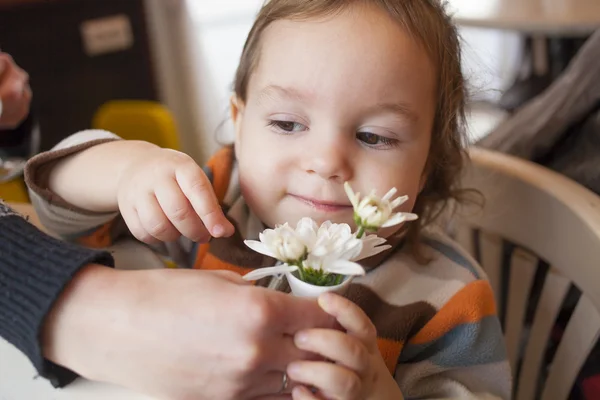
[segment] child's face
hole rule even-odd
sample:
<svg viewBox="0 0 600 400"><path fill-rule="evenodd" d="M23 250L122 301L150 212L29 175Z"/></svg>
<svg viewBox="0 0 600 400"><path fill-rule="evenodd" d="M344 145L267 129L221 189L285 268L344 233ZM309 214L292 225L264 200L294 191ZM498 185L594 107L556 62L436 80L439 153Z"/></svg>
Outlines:
<svg viewBox="0 0 600 400"><path fill-rule="evenodd" d="M318 222L326 220L353 225L352 218L353 212L343 187L344 181L349 181L355 191L366 194L374 188L379 196L396 186L400 195L408 194L411 199L402 206L403 211L410 211L425 179L424 172L430 144L435 108L435 70L425 51L382 11L362 6L322 20L298 21L277 21L267 28L262 37L260 60L249 82L246 104L233 99L232 112L236 128L236 152L239 163L242 192L250 208L267 226L288 222L294 225L301 217L311 217Z"/></svg>

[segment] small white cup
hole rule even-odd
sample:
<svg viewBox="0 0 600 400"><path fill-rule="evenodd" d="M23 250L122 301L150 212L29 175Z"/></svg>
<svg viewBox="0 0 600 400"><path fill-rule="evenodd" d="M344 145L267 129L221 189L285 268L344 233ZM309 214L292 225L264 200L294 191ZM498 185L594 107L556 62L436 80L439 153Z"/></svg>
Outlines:
<svg viewBox="0 0 600 400"><path fill-rule="evenodd" d="M334 292L338 294L343 294L347 289L353 277L351 276L346 278L341 284L333 286L319 286L308 283L301 280L295 276L290 272L286 272L285 275L290 286L292 294L298 297L303 297L318 298L322 294L326 292Z"/></svg>

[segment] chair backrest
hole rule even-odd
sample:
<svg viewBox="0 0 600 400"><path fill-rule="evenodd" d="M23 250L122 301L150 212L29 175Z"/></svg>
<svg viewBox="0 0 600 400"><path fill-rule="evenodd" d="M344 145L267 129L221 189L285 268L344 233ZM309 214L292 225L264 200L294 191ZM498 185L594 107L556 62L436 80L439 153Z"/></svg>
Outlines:
<svg viewBox="0 0 600 400"><path fill-rule="evenodd" d="M99 108L94 117L92 123L92 127L96 129L103 129L114 133L125 139L132 140L144 140L155 144L161 147L174 149L178 150L180 147L179 138L174 120L171 114L165 107L158 103L150 101L130 100L115 100L106 103Z"/></svg>
<svg viewBox="0 0 600 400"><path fill-rule="evenodd" d="M0 199L8 202L25 203L29 202L29 196L23 177L23 172L25 165L25 159L4 159L0 156Z"/></svg>
<svg viewBox="0 0 600 400"><path fill-rule="evenodd" d="M504 329L509 358L515 379L515 400L543 399L562 400L567 399L580 370L597 341L600 331L600 198L592 192L563 176L536 164L496 152L474 148L470 151L472 162L465 175L464 186L477 189L486 197L483 209L463 209L459 214L456 236L458 241L476 257L486 271L495 292ZM556 333L553 329L560 313L567 309L573 310L559 343L555 347Z"/></svg>
<svg viewBox="0 0 600 400"><path fill-rule="evenodd" d="M7 202L23 203L27 203L30 201L27 189L22 177L18 177L11 180L4 182L0 182L0 199L1 199Z"/></svg>

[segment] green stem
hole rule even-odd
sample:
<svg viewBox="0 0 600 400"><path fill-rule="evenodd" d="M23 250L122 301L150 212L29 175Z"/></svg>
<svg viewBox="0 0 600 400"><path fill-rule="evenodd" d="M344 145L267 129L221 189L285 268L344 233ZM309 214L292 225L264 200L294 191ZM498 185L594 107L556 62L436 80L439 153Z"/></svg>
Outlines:
<svg viewBox="0 0 600 400"><path fill-rule="evenodd" d="M337 285L341 284L343 279L343 275L338 274L336 277L335 281L335 285Z"/></svg>
<svg viewBox="0 0 600 400"><path fill-rule="evenodd" d="M363 226L359 226L359 228L357 232L356 237L359 239L363 237L361 236L363 236L365 232L365 228Z"/></svg>
<svg viewBox="0 0 600 400"><path fill-rule="evenodd" d="M305 276L304 271L302 266L298 266L298 270L299 278L303 281L305 281Z"/></svg>

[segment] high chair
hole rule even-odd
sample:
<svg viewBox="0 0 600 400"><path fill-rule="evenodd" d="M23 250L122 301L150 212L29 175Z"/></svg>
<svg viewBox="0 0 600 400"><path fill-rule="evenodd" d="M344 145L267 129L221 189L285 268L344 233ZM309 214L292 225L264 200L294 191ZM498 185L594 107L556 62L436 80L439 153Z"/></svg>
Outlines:
<svg viewBox="0 0 600 400"><path fill-rule="evenodd" d="M7 162L0 157L0 199L7 202L20 203L29 203L29 197L27 189L23 179L22 173L24 165L24 161L16 162Z"/></svg>
<svg viewBox="0 0 600 400"><path fill-rule="evenodd" d="M470 151L472 162L464 179L464 187L478 189L485 197L484 209L472 208L461 209L457 220L456 239L478 259L488 275L496 296L500 315L503 324L509 359L513 370L516 400L562 400L567 399L582 366L600 335L600 198L590 191L567 178L536 164L499 153L475 148ZM555 328L558 315L569 305L574 308L559 342L549 350L549 342L558 342ZM532 317L527 321L527 310L533 310Z"/></svg>
<svg viewBox="0 0 600 400"><path fill-rule="evenodd" d="M29 198L27 190L24 181L20 179L15 178L6 182L0 182L0 199L1 199L7 202L22 203L29 203Z"/></svg>
<svg viewBox="0 0 600 400"><path fill-rule="evenodd" d="M179 149L180 145L176 125L171 114L165 107L158 103L150 101L132 100L116 100L108 102L101 106L93 117L92 128L106 130L114 133L125 139L132 140L144 140L165 148Z"/></svg>

